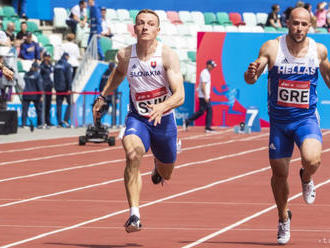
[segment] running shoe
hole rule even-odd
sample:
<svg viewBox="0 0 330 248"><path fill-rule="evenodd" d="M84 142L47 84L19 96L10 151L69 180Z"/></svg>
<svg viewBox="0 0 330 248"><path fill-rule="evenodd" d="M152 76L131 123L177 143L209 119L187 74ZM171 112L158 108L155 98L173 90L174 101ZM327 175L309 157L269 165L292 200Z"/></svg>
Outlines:
<svg viewBox="0 0 330 248"><path fill-rule="evenodd" d="M314 185L313 180L311 180L307 183L304 183L302 179L302 177L304 169L302 167L300 170L300 175L302 186L302 190L304 201L308 204L313 204L315 200L316 196L316 193Z"/></svg>
<svg viewBox="0 0 330 248"><path fill-rule="evenodd" d="M205 128L205 132L208 133L213 133L217 131L213 129L208 127L209 128Z"/></svg>
<svg viewBox="0 0 330 248"><path fill-rule="evenodd" d="M152 172L151 177L153 184L158 184L162 182L163 180L163 179L159 174L156 168L154 168Z"/></svg>
<svg viewBox="0 0 330 248"><path fill-rule="evenodd" d="M290 226L292 215L292 214L290 210L288 210L288 220L285 222L283 222L279 221L278 227L278 231L277 240L278 244L284 245L285 244L289 242L290 238Z"/></svg>
<svg viewBox="0 0 330 248"><path fill-rule="evenodd" d="M133 216L130 216L128 220L126 222L124 226L127 233L136 232L141 230L142 226L142 225L139 218L135 215L131 215Z"/></svg>

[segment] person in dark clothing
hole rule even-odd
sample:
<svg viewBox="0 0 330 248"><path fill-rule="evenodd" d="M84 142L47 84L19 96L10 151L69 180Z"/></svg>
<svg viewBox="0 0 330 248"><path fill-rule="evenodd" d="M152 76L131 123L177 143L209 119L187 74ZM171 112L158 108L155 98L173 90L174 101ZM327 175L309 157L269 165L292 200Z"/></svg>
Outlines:
<svg viewBox="0 0 330 248"><path fill-rule="evenodd" d="M55 64L54 69L54 86L57 94L56 97L56 112L58 127L70 127L69 123L71 111L71 101L72 79L72 66L68 62L69 54L65 52L62 56L60 60ZM65 112L64 121L62 121L62 104L64 99L66 99L68 105Z"/></svg>
<svg viewBox="0 0 330 248"><path fill-rule="evenodd" d="M274 4L273 6L272 4L272 11L273 12L269 13L266 23L266 27L267 26L273 27L277 29L282 27L280 20L280 16L279 12L280 10L280 6L278 4Z"/></svg>
<svg viewBox="0 0 330 248"><path fill-rule="evenodd" d="M104 56L100 43L100 36L102 32L102 20L101 11L99 7L95 4L95 0L88 0L88 4L90 8L90 33L89 37L88 42L89 43L94 35L98 35L97 42L97 46L99 58L100 60L104 60Z"/></svg>
<svg viewBox="0 0 330 248"><path fill-rule="evenodd" d="M51 61L51 57L49 53L45 52L43 55L43 60L40 66L40 73L43 80L43 88L45 92L45 100L44 98L45 104L45 121L46 127L49 127L54 125L50 122L50 116L51 104L52 94L51 94L53 87L53 81L51 78L51 74L53 71L53 67Z"/></svg>
<svg viewBox="0 0 330 248"><path fill-rule="evenodd" d="M23 21L24 22L21 22L20 28L21 30L17 33L16 38L16 39L21 40L21 43L23 43L26 38L28 33L27 28L27 23Z"/></svg>
<svg viewBox="0 0 330 248"><path fill-rule="evenodd" d="M34 42L32 39L32 34L33 33L29 32L27 34L26 40L21 44L20 53L19 57L26 60L40 60L40 48L37 42Z"/></svg>
<svg viewBox="0 0 330 248"><path fill-rule="evenodd" d="M23 94L22 103L22 127L25 127L28 114L28 110L31 100L34 104L36 110L37 116L37 122L38 128L42 128L42 119L41 98L41 94ZM39 65L37 62L34 62L31 67L30 71L26 72L25 76L24 74L25 87L23 92L25 93L32 92L41 92L43 91L42 78L39 72L38 73Z"/></svg>
<svg viewBox="0 0 330 248"><path fill-rule="evenodd" d="M115 63L111 62L110 62L107 69L103 74L100 83L99 88L99 92L102 92L104 88L107 83L108 79L112 72L115 66ZM112 105L112 99L113 99L112 95L108 95L105 100L106 101L105 110L102 117L108 112L110 105ZM118 90L114 91L115 97L116 99L117 95L117 91ZM112 115L113 119L115 116L116 115Z"/></svg>

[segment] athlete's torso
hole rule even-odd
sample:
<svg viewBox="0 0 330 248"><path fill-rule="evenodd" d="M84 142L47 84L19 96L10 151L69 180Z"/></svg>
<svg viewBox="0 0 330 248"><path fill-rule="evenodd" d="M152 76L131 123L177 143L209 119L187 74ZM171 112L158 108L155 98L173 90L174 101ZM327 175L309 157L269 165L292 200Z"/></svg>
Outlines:
<svg viewBox="0 0 330 248"><path fill-rule="evenodd" d="M168 97L172 95L169 84L163 64L162 59L162 44L158 42L156 50L152 57L146 61L143 61L138 58L136 50L136 44L132 45L131 55L128 66L127 73L127 78L129 83L130 89L130 110L140 115L145 117L149 117L150 111L147 106L149 104L157 104L165 101ZM163 115L171 114L174 111L169 111Z"/></svg>
<svg viewBox="0 0 330 248"><path fill-rule="evenodd" d="M318 76L319 62L316 43L313 39L309 38L309 47L305 56L301 58L297 58L291 55L286 44L286 35L280 36L276 60L274 65L269 72L268 79L268 105L270 120L281 121L294 121L307 116L313 115L316 109L317 99L316 89Z"/></svg>

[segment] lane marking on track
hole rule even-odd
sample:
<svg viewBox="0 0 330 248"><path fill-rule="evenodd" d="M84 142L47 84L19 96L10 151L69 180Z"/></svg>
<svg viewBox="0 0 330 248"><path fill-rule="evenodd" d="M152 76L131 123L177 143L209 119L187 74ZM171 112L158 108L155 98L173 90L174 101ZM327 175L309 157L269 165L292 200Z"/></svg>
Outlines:
<svg viewBox="0 0 330 248"><path fill-rule="evenodd" d="M148 226L150 227L144 227L143 230L167 230L188 231L213 231L218 230L218 227L201 228L185 227L152 227ZM0 228L34 228L38 229L43 228L65 228L65 226L53 225L0 225ZM119 230L123 230L122 226L83 226L81 227L75 228L79 230L90 229L97 229L95 230L102 229ZM230 231L250 231L248 232L255 231L269 231L273 232L278 230L274 228L235 228ZM315 233L324 232L330 232L330 229L294 229L296 230L291 230L291 232L311 232Z"/></svg>
<svg viewBox="0 0 330 248"><path fill-rule="evenodd" d="M62 232L78 228L82 226L97 222L115 216L125 213L129 211L129 209L124 209L96 218L92 219L69 226L51 231L44 233L22 240L5 245L0 248L7 248L22 244L39 239L45 237ZM140 205L140 208L142 208L156 204L167 200L172 199L186 195L213 187L217 185L232 181L238 179L265 171L269 169L269 166L264 168L260 169L241 174L236 176L221 180L199 187L192 189L179 193L172 195L147 203Z"/></svg>
<svg viewBox="0 0 330 248"><path fill-rule="evenodd" d="M276 209L276 204L273 205L261 211L256 212L256 213L238 221L228 226L208 235L194 242L184 246L181 248L189 248L194 247L204 242L217 236L233 229L249 221L275 209ZM315 186L316 189L330 183L330 179L327 180L320 183ZM288 199L288 203L289 202L303 195L302 194L301 192L294 195Z"/></svg>
<svg viewBox="0 0 330 248"><path fill-rule="evenodd" d="M83 190L100 186L102 186L113 183L124 181L124 178L117 178L119 179L114 179L107 181L99 183L89 185L75 188L44 195L34 197L12 202L1 204L0 203L0 208L24 203L37 200L44 198L60 195L77 191ZM210 159L198 161L191 162L176 166L175 169L183 168L189 166L200 164L208 163L213 161L225 159L243 155L259 151L266 149L266 147L260 147L262 148L253 149L238 153L226 155L221 156ZM142 173L141 172L141 176L151 175L151 171L148 172Z"/></svg>
<svg viewBox="0 0 330 248"><path fill-rule="evenodd" d="M97 152L109 151L113 150L122 149L122 148L123 147L120 146L112 148L107 148L89 151L79 152L60 154L49 156L33 158L26 159L13 161L1 162L0 165L1 166L18 163L22 163L26 162L44 160L62 157L69 156L81 155L82 154ZM219 145L227 144L239 141L246 141L245 138L241 138L243 139L235 139L224 141L217 142L203 145L193 146L194 147L181 148L182 151L207 147ZM260 137L258 136L253 137L255 138L251 137L252 139L256 139ZM152 155L148 154L143 157L150 156ZM89 165L86 166L89 167Z"/></svg>
<svg viewBox="0 0 330 248"><path fill-rule="evenodd" d="M157 204L158 203L179 197L207 189L224 183L233 181L239 179L266 171L270 169L270 166L259 169L241 174L236 176L221 180L199 187L179 193L172 195L153 201L140 205L140 209L141 208ZM96 218L92 219L69 226L51 231L44 233L22 240L18 241L2 246L0 248L7 248L22 244L55 234L66 231L74 229L109 218L115 216L125 213L129 211L129 209L124 209L119 211L118 211ZM315 187L320 187L330 182L330 179L324 183L319 184ZM299 161L301 158L297 158L291 161L292 162ZM296 198L302 194L300 193L294 196ZM268 211L272 210L274 205L272 205L270 210L266 210ZM237 226L233 224L231 229ZM330 148L324 151L330 151ZM260 216L263 213L259 212L259 213ZM151 172L147 172L149 173L144 174L151 174Z"/></svg>
<svg viewBox="0 0 330 248"><path fill-rule="evenodd" d="M71 143L56 144L52 145L38 146L26 148L15 149L3 151L0 151L0 154L6 153L19 152L29 151L43 149L53 148L66 146L75 145L78 143L76 142L69 142Z"/></svg>
<svg viewBox="0 0 330 248"><path fill-rule="evenodd" d="M0 165L1 166L12 164L23 163L33 161L47 160L48 159L59 158L69 156L82 155L90 153L101 152L114 150L121 149L123 148L120 146L117 147L107 148L92 150L84 151L80 152L76 152L61 154L52 155L48 156L40 157L25 159L17 160L13 161L1 162Z"/></svg>

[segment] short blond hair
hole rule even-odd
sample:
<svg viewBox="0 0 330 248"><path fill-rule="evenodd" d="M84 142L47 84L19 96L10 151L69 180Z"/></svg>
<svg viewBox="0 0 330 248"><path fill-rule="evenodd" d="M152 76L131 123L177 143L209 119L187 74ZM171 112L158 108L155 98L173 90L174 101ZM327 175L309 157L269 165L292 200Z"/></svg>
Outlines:
<svg viewBox="0 0 330 248"><path fill-rule="evenodd" d="M137 19L137 18L140 14L147 13L155 15L157 17L158 25L159 27L160 23L160 20L158 14L154 11L150 9L144 9L140 10L136 16L135 20L135 24Z"/></svg>

